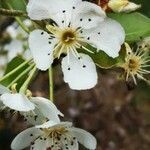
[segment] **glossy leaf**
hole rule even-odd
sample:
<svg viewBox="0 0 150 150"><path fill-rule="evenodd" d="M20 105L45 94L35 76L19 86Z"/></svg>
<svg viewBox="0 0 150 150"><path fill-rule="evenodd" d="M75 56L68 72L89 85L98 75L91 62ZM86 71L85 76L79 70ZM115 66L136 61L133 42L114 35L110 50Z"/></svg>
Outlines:
<svg viewBox="0 0 150 150"><path fill-rule="evenodd" d="M13 60L8 63L5 73L6 75L8 73L17 67L24 62L24 61L25 60L20 57L15 57ZM7 86L21 73L27 68L29 67L29 64L26 65L18 70L18 71L13 74L8 78L4 80L1 82L0 83L1 84L5 86ZM25 80L27 76L25 74L25 76L19 79L17 83L18 84L17 87L18 88L22 85Z"/></svg>
<svg viewBox="0 0 150 150"><path fill-rule="evenodd" d="M110 17L116 20L124 27L126 34L126 41L131 42L132 42L136 41L140 39L140 37L143 37L150 36L150 19L143 15L139 13L122 14L116 14L113 13L109 14L109 16Z"/></svg>
<svg viewBox="0 0 150 150"><path fill-rule="evenodd" d="M1 0L2 6L4 8L8 8L9 9L8 5L9 6L10 6L15 10L19 10L26 11L26 0Z"/></svg>
<svg viewBox="0 0 150 150"><path fill-rule="evenodd" d="M122 63L124 61L125 55L126 54L124 46L122 46L122 48L119 54L119 57L115 58L115 59L110 57L105 53L102 51L97 52L96 49L90 46L88 46L88 50L89 49L95 53L91 53L84 50L80 49L80 52L87 54L92 58L96 65L102 68L106 68L104 69L110 68L115 66L119 63Z"/></svg>

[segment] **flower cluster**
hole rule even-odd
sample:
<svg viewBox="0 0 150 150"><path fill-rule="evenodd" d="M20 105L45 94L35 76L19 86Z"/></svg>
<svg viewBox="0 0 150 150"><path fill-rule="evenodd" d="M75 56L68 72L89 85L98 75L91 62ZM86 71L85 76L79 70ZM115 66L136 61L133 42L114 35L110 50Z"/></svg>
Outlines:
<svg viewBox="0 0 150 150"><path fill-rule="evenodd" d="M27 15L31 20L25 20L25 23L21 22L22 30L17 23L17 31L16 29L15 24L7 29L13 39L9 44L5 45L4 49L8 50L8 57L10 62L17 54L23 54L24 58L29 58L32 54L32 59L27 60L9 72L0 79L0 83L20 71L18 75L8 83L7 87L0 85L0 110L13 110L14 114L19 114L23 116L25 121L26 121L33 126L19 133L12 142L11 147L14 150L28 147L32 150L79 150L79 143L88 149L95 150L97 145L95 137L86 131L78 128L73 127L72 122L62 122L60 118L64 116L57 108L52 101L53 94L52 75L52 65L55 59L61 59L61 66L64 77L64 81L68 84L71 89L78 90L84 90L92 88L97 84L98 77L95 63L90 54L97 55L102 53L111 60L114 59L117 61L122 45L125 41L125 32L122 26L116 21L107 17L105 11L108 8L115 12L129 12L139 8L141 6L130 2L127 0L100 0L99 3L105 7L101 7L95 4L86 1L78 0L29 0L27 7ZM147 81L145 75L150 73L146 68L150 66L148 63L150 62L149 49L149 37L138 43L138 47L136 51L132 50L129 45L125 42L126 54L124 61L121 65L116 63L120 67L124 69L127 81L131 75L136 84L136 77ZM29 83L30 83L37 70L45 71L49 70L50 92L51 100L41 97L36 97L32 96L32 92L28 90ZM21 86L16 88L16 83L22 79L26 74L27 76L25 82L21 83ZM24 50L24 41L25 43L28 37L28 45ZM32 26L31 19L36 25L36 29ZM29 48L31 53L26 56L26 52L29 52ZM26 31L29 35L25 33L22 29Z"/></svg>
<svg viewBox="0 0 150 150"><path fill-rule="evenodd" d="M64 116L63 115L50 100L40 97L32 97L30 92L28 90L26 95L22 93L17 93L14 87L10 90L4 86L0 85L0 107L2 110L5 109L13 110L17 113L19 113L24 116L25 120L29 122L31 124L35 126L30 128L29 128L17 135L15 139L13 141L11 145L11 148L15 150L18 149L23 149L30 146L30 149L34 150L49 150L47 149L56 150L62 150L66 149L71 150L78 150L78 141L86 147L86 148L91 149L96 149L96 139L89 133L81 129L72 127L72 123L70 122L61 122L58 115Z"/></svg>

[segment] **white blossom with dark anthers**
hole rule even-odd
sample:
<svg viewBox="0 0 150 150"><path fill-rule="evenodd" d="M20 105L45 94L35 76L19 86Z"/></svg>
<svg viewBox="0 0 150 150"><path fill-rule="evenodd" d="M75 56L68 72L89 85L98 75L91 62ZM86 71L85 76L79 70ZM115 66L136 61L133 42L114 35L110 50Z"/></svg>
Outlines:
<svg viewBox="0 0 150 150"><path fill-rule="evenodd" d="M142 5L136 4L135 3L128 1L130 0L109 0L108 4L109 8L110 8L115 12L120 12L118 13L123 12L131 12L136 10L142 7L140 6Z"/></svg>
<svg viewBox="0 0 150 150"><path fill-rule="evenodd" d="M80 143L88 149L92 150L96 149L97 142L96 141L95 137L88 132L84 130L78 128L72 127L72 123L68 122L64 122L56 123L52 121L50 121L41 125L29 128L17 135L13 141L11 145L11 148L15 150L18 149L23 149L29 146L30 146L30 150L79 150L78 142Z"/></svg>
<svg viewBox="0 0 150 150"><path fill-rule="evenodd" d="M54 58L59 58L62 53L67 55L62 61L62 67L64 75L65 82L67 82L72 89L81 90L85 89L89 89L95 86L97 82L97 76L96 69L95 65L93 61L88 55L84 54L78 53L77 49L81 48L84 50L92 53L92 51L85 46L88 44L90 44L99 50L103 50L105 53L114 58L118 56L121 46L125 38L125 34L123 29L120 24L113 20L107 18L105 12L98 6L92 3L84 2L81 0L30 0L27 6L28 15L31 19L35 20L52 19L55 23L47 23L46 27L48 32L41 30L37 29L30 33L29 40L29 46L35 62L37 67L41 70L46 70L50 67L53 62Z"/></svg>
<svg viewBox="0 0 150 150"><path fill-rule="evenodd" d="M59 115L63 116L63 115L50 100L40 97L28 97L25 95L21 93L15 93L11 91L5 87L1 85L0 88L0 94L1 110L6 109L11 110L15 110L13 111L18 112L25 117L26 121L34 125L38 124L42 124L44 122L48 120L52 120L56 122L59 122L60 120L58 116Z"/></svg>

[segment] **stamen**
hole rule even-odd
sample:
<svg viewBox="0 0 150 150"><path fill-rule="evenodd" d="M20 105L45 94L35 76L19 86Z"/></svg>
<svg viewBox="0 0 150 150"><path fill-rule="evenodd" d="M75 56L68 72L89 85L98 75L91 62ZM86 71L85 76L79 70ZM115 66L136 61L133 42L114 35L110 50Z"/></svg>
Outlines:
<svg viewBox="0 0 150 150"><path fill-rule="evenodd" d="M61 48L58 55L58 59L59 59L65 47L64 43L61 47Z"/></svg>

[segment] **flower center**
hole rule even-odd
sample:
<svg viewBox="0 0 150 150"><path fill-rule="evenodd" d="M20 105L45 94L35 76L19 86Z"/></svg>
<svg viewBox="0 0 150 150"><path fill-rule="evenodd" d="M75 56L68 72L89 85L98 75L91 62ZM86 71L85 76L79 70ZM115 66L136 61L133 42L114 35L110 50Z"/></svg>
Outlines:
<svg viewBox="0 0 150 150"><path fill-rule="evenodd" d="M46 136L52 138L56 139L60 139L62 137L60 136L68 132L64 127L56 127L54 128L45 129L42 131L44 131Z"/></svg>
<svg viewBox="0 0 150 150"><path fill-rule="evenodd" d="M134 72L135 71L136 72L140 67L140 62L138 58L132 58L130 59L129 60L128 65L129 69L133 71Z"/></svg>
<svg viewBox="0 0 150 150"><path fill-rule="evenodd" d="M70 30L71 31L65 31L62 35L61 39L63 43L67 44L71 44L75 41L76 37L75 33L74 32Z"/></svg>

